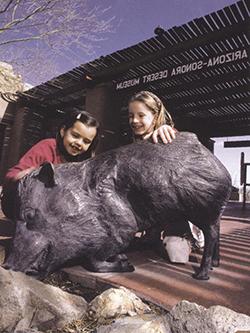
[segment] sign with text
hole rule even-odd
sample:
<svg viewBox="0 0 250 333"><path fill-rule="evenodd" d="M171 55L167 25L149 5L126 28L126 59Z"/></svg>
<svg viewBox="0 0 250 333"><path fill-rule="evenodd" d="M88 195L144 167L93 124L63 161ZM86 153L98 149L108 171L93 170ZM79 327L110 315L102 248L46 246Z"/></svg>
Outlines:
<svg viewBox="0 0 250 333"><path fill-rule="evenodd" d="M194 62L182 65L169 69L164 69L160 71L139 77L117 83L116 84L116 90L119 90L132 87L141 84L145 84L151 82L156 81L183 74L200 70L206 68L210 68L214 66L232 62L243 59L248 57L246 49L236 51L223 54L207 59L207 61L201 60Z"/></svg>

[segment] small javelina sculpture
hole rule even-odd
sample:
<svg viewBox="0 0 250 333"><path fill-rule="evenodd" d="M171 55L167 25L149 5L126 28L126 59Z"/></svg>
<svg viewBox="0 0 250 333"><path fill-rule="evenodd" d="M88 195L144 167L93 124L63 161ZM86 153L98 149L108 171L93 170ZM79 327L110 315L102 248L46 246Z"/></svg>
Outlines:
<svg viewBox="0 0 250 333"><path fill-rule="evenodd" d="M200 143L194 134L184 132L177 134L177 138L170 144L156 144L142 141L107 152L85 162L64 164L53 167L51 164L46 164L21 180L18 189L18 197L16 209L16 231L11 250L4 267L24 272L41 278L54 271L70 260L83 257L89 269L96 272L119 272L132 271L133 267L124 254L136 232L154 227L162 230L169 224L178 223L178 221L189 220L203 231L205 238L205 245L200 270L194 275L198 279L208 279L208 273L211 266L219 266L219 225L222 212L228 199L231 188L231 178L227 171L217 158Z"/></svg>

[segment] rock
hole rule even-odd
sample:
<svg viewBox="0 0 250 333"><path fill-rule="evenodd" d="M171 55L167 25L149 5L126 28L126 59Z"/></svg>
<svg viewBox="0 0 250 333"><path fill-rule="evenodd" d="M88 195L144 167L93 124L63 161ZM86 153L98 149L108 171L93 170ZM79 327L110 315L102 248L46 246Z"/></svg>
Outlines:
<svg viewBox="0 0 250 333"><path fill-rule="evenodd" d="M5 252L4 247L0 245L0 265L4 262Z"/></svg>
<svg viewBox="0 0 250 333"><path fill-rule="evenodd" d="M206 333L234 333L238 330L250 330L250 317L244 314L241 314L222 306L213 306L207 309L205 307L186 301L181 301L166 315L166 319L167 319L171 328L171 333L195 333L199 332Z"/></svg>
<svg viewBox="0 0 250 333"><path fill-rule="evenodd" d="M119 288L111 288L105 291L100 295L95 298L89 305L87 311L87 315L90 319L94 319L100 321L110 318L115 318L119 316L124 315L134 316L140 314L148 313L152 310L145 304L133 293L124 287Z"/></svg>
<svg viewBox="0 0 250 333"><path fill-rule="evenodd" d="M38 329L26 329L23 331L24 330L19 331L21 330L15 331L15 333L44 333L41 331L36 330Z"/></svg>
<svg viewBox="0 0 250 333"><path fill-rule="evenodd" d="M0 62L0 92L5 93L14 93L17 91L23 92L23 84L21 76L14 73L13 68L11 65L4 62Z"/></svg>
<svg viewBox="0 0 250 333"><path fill-rule="evenodd" d="M197 328L203 326L203 321L205 314L206 308L197 304L186 301L182 301L176 305L170 312L167 316L170 326L174 333L176 332L180 333L189 332L198 332ZM199 332L205 333L205 331L201 330Z"/></svg>
<svg viewBox="0 0 250 333"><path fill-rule="evenodd" d="M238 313L228 308L221 306L216 305L218 306L211 306L206 312L206 319L207 321L211 321L216 328L216 333L218 332L223 333L234 333L238 330L239 331L246 330L250 330L250 316L248 316L244 314Z"/></svg>
<svg viewBox="0 0 250 333"><path fill-rule="evenodd" d="M5 333L22 331L26 332L30 329L44 330L60 328L73 320L81 318L86 311L87 305L86 301L81 297L69 294L56 287L45 284L19 272L7 271L0 267L0 331Z"/></svg>
<svg viewBox="0 0 250 333"><path fill-rule="evenodd" d="M96 333L153 333L171 333L171 331L167 321L163 316L157 316L152 314L150 315L146 315L130 317L121 318L117 319L114 323L108 326L101 326L97 329Z"/></svg>

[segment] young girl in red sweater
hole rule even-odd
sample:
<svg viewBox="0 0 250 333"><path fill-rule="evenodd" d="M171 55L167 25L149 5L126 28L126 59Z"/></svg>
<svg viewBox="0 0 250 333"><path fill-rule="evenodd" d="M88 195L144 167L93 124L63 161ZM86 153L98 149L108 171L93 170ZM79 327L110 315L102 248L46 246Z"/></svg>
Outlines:
<svg viewBox="0 0 250 333"><path fill-rule="evenodd" d="M13 202L16 188L19 180L45 162L50 162L54 164L58 164L68 162L80 162L93 156L97 145L98 140L99 124L91 115L84 111L74 111L68 114L60 126L56 138L44 139L37 143L29 150L26 153L15 166L9 169L6 173L1 200L2 210L7 217L12 218L13 210Z"/></svg>

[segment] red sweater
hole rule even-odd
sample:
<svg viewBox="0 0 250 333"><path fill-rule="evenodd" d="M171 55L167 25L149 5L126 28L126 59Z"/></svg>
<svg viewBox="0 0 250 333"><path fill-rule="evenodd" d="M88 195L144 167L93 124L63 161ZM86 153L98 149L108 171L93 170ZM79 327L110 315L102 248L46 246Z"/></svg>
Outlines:
<svg viewBox="0 0 250 333"><path fill-rule="evenodd" d="M62 157L60 155L56 143L56 139L50 138L52 139L46 139L42 140L36 144L29 150L26 153L20 160L18 164L8 170L5 177L5 181L15 181L16 177L19 172L32 167L39 167L42 163L46 162L50 162L54 164L58 164L63 163Z"/></svg>

